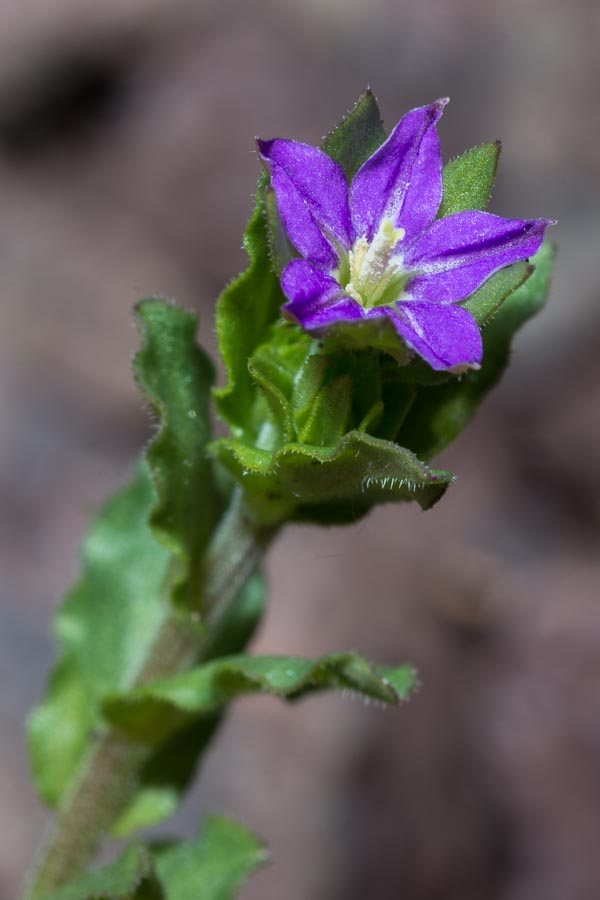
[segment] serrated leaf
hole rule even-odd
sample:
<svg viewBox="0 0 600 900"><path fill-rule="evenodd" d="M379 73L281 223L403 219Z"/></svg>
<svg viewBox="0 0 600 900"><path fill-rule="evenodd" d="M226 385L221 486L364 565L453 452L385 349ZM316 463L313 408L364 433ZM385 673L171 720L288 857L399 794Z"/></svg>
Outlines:
<svg viewBox="0 0 600 900"><path fill-rule="evenodd" d="M220 415L229 425L233 433L250 441L256 436L251 409L257 392L247 368L248 361L254 351L266 338L269 327L278 317L280 308L284 301L278 278L272 267L265 216L264 195L268 179L264 173L259 180L255 208L247 227L243 242L250 261L248 268L223 291L217 303L216 323L220 354L226 369L228 385L214 390L215 404Z"/></svg>
<svg viewBox="0 0 600 900"><path fill-rule="evenodd" d="M196 344L197 316L157 299L150 299L137 304L136 315L142 334L142 345L133 363L137 382L146 399L159 418L161 429L146 453L157 488L158 502L152 513L151 524L156 537L171 553L178 562L178 572L174 574L173 601L185 608L201 608L201 588L203 573L203 554L220 512L220 505L212 474L212 466L205 449L210 436L209 397L214 373L212 363Z"/></svg>
<svg viewBox="0 0 600 900"><path fill-rule="evenodd" d="M275 453L260 451L236 441L222 440L213 443L212 450L235 478L243 485L247 499L256 516L266 522L275 522L281 517L323 523L356 521L376 503L415 500L425 509L430 508L443 494L454 479L450 472L428 468L409 449L355 430L348 432L334 447L318 447L291 443Z"/></svg>
<svg viewBox="0 0 600 900"><path fill-rule="evenodd" d="M41 900L168 900L155 874L153 859L144 846L134 845L127 848L115 861L85 875L76 882L44 896Z"/></svg>
<svg viewBox="0 0 600 900"><path fill-rule="evenodd" d="M199 759L213 736L221 720L221 711L213 715L204 717L176 733L151 755L141 771L136 791L113 828L113 833L118 837L124 837L138 829L157 824L175 813L187 788L196 773ZM211 640L203 648L207 660L243 651L260 622L264 606L265 590L264 579L256 572L244 586L220 623L219 629L211 635Z"/></svg>
<svg viewBox="0 0 600 900"><path fill-rule="evenodd" d="M222 816L211 815L207 817L198 838L156 850L156 865L166 900L232 900L238 888L255 869L266 862L268 856L263 846L251 832L240 824Z"/></svg>
<svg viewBox="0 0 600 900"><path fill-rule="evenodd" d="M105 705L105 713L112 723L130 737L142 741L155 742L158 729L162 729L162 736L173 733L197 717L212 715L234 699L245 694L263 692L289 700L295 700L311 692L334 688L349 690L385 703L395 704L409 696L415 686L416 676L410 665L397 668L374 666L356 653L334 653L314 661L295 657L273 656L237 656L225 658L108 700Z"/></svg>
<svg viewBox="0 0 600 900"><path fill-rule="evenodd" d="M489 202L495 178L501 147L500 141L496 141L473 148L444 165L442 176L443 180L443 197L438 214L438 218L467 210L484 210Z"/></svg>
<svg viewBox="0 0 600 900"><path fill-rule="evenodd" d="M549 287L554 254L551 244L545 243L532 260L535 267L532 275L507 298L494 318L483 331L484 350L481 370L471 372L437 387L421 388L397 436L397 440L408 443L422 459L428 460L443 450L463 429L485 396L499 380L509 360L511 342L515 333L544 303Z"/></svg>
<svg viewBox="0 0 600 900"><path fill-rule="evenodd" d="M56 634L62 653L51 677L48 697L31 715L28 725L29 747L37 788L45 801L55 807L76 770L85 749L88 736L98 723L98 704L103 694L123 688L132 681L164 615L163 587L170 567L170 554L155 541L147 522L156 499L148 466L142 463L132 484L116 494L106 505L90 528L82 549L82 574L59 610L56 621Z"/></svg>
<svg viewBox="0 0 600 900"><path fill-rule="evenodd" d="M350 182L360 167L386 139L386 135L377 101L369 88L359 97L351 111L333 130L323 142L322 149L341 166Z"/></svg>

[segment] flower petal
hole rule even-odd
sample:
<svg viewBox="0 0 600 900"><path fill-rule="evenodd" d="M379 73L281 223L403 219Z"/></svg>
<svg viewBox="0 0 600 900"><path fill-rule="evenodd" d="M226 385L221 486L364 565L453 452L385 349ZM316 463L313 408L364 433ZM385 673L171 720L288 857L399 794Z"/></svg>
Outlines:
<svg viewBox="0 0 600 900"><path fill-rule="evenodd" d="M267 141L257 140L260 155L270 172L280 214L289 238L296 248L307 260L324 269L333 269L338 263L337 243L347 251L353 243L354 235L349 213L346 178L341 167L318 148L292 141L276 139Z"/></svg>
<svg viewBox="0 0 600 900"><path fill-rule="evenodd" d="M306 330L313 333L319 333L335 322L361 318L364 314L363 308L354 300L344 294L342 288L336 280L304 260L297 259L290 262L283 271L281 278L282 289L289 301L281 308L284 314L298 323Z"/></svg>
<svg viewBox="0 0 600 900"><path fill-rule="evenodd" d="M482 357L482 343L480 331L472 315L463 307L424 302L400 302L392 309L383 307L371 312L387 313L406 343L435 370L455 369L461 367L477 367Z"/></svg>
<svg viewBox="0 0 600 900"><path fill-rule="evenodd" d="M408 250L404 258L404 266L419 273L405 287L410 298L445 303L454 303L467 297L498 269L533 256L541 245L549 220L510 220L481 211L465 211L438 220L419 237Z"/></svg>
<svg viewBox="0 0 600 900"><path fill-rule="evenodd" d="M416 236L435 219L442 197L442 168L439 142L436 126L447 100L439 100L430 105L412 110L402 118L385 142L360 168L350 186L350 205L353 223L357 234L372 239L383 217L391 218L396 226L404 228L408 238Z"/></svg>

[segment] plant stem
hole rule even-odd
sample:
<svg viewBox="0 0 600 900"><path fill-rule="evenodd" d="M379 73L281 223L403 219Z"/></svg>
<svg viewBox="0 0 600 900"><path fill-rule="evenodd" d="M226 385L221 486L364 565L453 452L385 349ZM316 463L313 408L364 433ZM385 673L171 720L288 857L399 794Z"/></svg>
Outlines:
<svg viewBox="0 0 600 900"><path fill-rule="evenodd" d="M114 730L106 729L95 738L70 789L63 800L26 890L25 900L33 900L57 889L84 871L107 833L135 791L138 774L150 751L145 747L126 738ZM203 620L210 630L204 637L190 617L173 611L167 613L132 687L136 687L187 669L202 659L204 642L219 626L240 589L253 571L276 530L257 527L245 512L241 492L236 491L206 553L204 587L202 600Z"/></svg>

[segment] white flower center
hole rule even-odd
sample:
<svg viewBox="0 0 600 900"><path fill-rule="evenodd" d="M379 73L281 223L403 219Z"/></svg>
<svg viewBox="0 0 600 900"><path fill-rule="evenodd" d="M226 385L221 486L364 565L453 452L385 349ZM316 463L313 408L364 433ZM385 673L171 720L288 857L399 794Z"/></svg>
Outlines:
<svg viewBox="0 0 600 900"><path fill-rule="evenodd" d="M401 256L396 253L396 248L405 236L405 229L395 227L390 219L384 218L370 244L364 236L357 239L336 274L345 292L367 309L392 303L400 297L409 273L403 269Z"/></svg>

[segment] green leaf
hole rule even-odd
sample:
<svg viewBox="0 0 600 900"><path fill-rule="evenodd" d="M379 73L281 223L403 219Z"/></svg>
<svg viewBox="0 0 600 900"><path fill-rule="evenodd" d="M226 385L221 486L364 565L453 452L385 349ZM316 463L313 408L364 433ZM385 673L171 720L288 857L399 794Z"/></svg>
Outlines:
<svg viewBox="0 0 600 900"><path fill-rule="evenodd" d="M214 714L199 719L175 734L151 755L141 772L136 792L113 828L113 833L120 838L140 828L147 827L170 817L175 813L187 788L196 772L198 760L214 735L221 719L221 710ZM205 648L206 659L212 659L242 651L252 637L260 621L264 607L265 589L264 579L256 572L241 591Z"/></svg>
<svg viewBox="0 0 600 900"><path fill-rule="evenodd" d="M369 88L359 97L351 111L334 129L327 137L321 149L341 166L350 182L360 167L386 139L386 135L377 101Z"/></svg>
<svg viewBox="0 0 600 900"><path fill-rule="evenodd" d="M151 855L143 846L133 845L128 848L113 862L91 872L72 884L66 886L51 894L44 895L43 900L167 900L172 895L165 895L155 874L153 861Z"/></svg>
<svg viewBox="0 0 600 900"><path fill-rule="evenodd" d="M541 308L548 292L554 254L552 246L546 242L531 261L536 266L532 275L516 290L508 298L483 332L484 353L481 369L467 373L459 379L454 379L436 387L421 388L397 436L397 440L408 444L422 458L427 460L436 455L457 437L474 413L485 396L499 380L509 360L511 342L516 331Z"/></svg>
<svg viewBox="0 0 600 900"><path fill-rule="evenodd" d="M336 446L326 447L291 444L274 453L258 450L236 441L222 440L212 443L213 452L245 490L247 500L255 515L267 524L283 518L322 523L342 523L355 521L377 503L397 501L415 500L426 510L439 500L453 479L452 473L428 468L409 449L355 430L343 436Z"/></svg>
<svg viewBox="0 0 600 900"><path fill-rule="evenodd" d="M212 815L207 818L198 838L161 849L156 852L156 865L166 900L232 900L238 888L255 869L267 862L266 850L248 829L228 818Z"/></svg>
<svg viewBox="0 0 600 900"><path fill-rule="evenodd" d="M443 170L443 196L438 214L438 218L467 210L484 210L489 202L495 178L501 147L500 141L496 141L473 148L446 164Z"/></svg>
<svg viewBox="0 0 600 900"><path fill-rule="evenodd" d="M279 310L284 301L278 278L271 263L264 205L264 193L269 179L264 173L259 180L255 208L245 233L243 243L250 260L250 266L222 292L217 304L216 322L220 353L227 374L228 385L214 390L215 404L220 415L229 425L234 435L252 441L256 436L252 413L256 389L247 368L248 360L254 351L266 338L269 327L279 316Z"/></svg>
<svg viewBox="0 0 600 900"><path fill-rule="evenodd" d="M173 601L185 608L198 608L201 604L201 588L203 573L203 554L220 512L219 501L213 479L211 463L206 453L206 444L210 438L209 393L213 378L213 365L195 342L197 316L157 299L141 301L135 313L143 336L142 345L134 360L134 370L138 384L146 399L159 418L161 429L146 453L156 484L159 499L150 519L154 534L178 562L178 573L174 576Z"/></svg>
<svg viewBox="0 0 600 900"><path fill-rule="evenodd" d="M99 705L105 695L132 685L174 598L186 604L198 601L202 551L217 512L217 500L205 451L207 437L208 393L212 369L194 343L195 317L158 300L141 303L137 314L143 326L143 343L134 365L138 380L160 420L160 429L131 485L116 494L100 512L83 544L81 576L57 613L56 634L60 646L59 659L51 678L47 699L33 712L29 722L29 745L36 784L44 800L54 807L78 770L90 735L103 725Z"/></svg>
<svg viewBox="0 0 600 900"><path fill-rule="evenodd" d="M263 656L235 656L222 659L108 700L105 705L106 715L115 726L134 739L154 743L157 739L157 730L162 730L162 738L199 717L212 715L238 696L262 691L292 701L309 693L330 688L346 689L385 703L395 704L409 696L416 684L415 671L409 666L394 668L374 666L355 653L334 653L314 661L293 657Z"/></svg>
<svg viewBox="0 0 600 900"><path fill-rule="evenodd" d="M67 596L57 615L55 632L61 648L60 659L51 677L48 698L31 714L28 731L30 752L37 788L46 802L55 806L73 775L85 750L88 735L99 724L98 703L106 693L126 687L134 678L164 616L164 585L169 571L170 554L155 541L147 522L156 499L148 466L142 463L132 484L116 494L105 506L91 527L83 545L81 577Z"/></svg>

